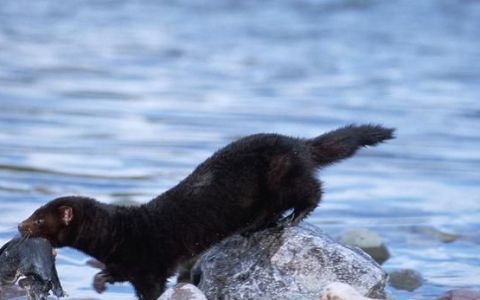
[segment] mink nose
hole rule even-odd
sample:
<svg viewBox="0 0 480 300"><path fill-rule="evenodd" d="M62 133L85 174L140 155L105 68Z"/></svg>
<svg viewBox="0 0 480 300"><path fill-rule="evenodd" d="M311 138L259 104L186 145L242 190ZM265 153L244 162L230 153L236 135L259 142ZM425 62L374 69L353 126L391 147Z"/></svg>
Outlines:
<svg viewBox="0 0 480 300"><path fill-rule="evenodd" d="M19 224L18 227L18 231L22 234L24 234L25 233L27 228L25 227L27 227L25 223L26 222L23 222Z"/></svg>

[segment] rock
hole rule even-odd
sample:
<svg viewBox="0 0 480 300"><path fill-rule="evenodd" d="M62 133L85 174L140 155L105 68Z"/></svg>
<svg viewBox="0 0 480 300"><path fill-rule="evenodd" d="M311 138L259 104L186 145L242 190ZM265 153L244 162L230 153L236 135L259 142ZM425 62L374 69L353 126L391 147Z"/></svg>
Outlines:
<svg viewBox="0 0 480 300"><path fill-rule="evenodd" d="M315 226L304 223L298 226L282 228L276 227L253 233L248 237L237 235L230 237L216 245L200 258L194 269L200 269L201 275L198 286L205 294L207 298L213 299L220 294L226 299L306 299L319 299L324 288L332 282L342 282L350 285L362 295L373 297L383 297L387 276L377 263L359 249L355 249L344 246L336 242Z"/></svg>
<svg viewBox="0 0 480 300"><path fill-rule="evenodd" d="M26 295L26 291L23 289L17 286L2 286L4 287L0 287L0 300L4 300L11 299L19 297L21 299L25 299Z"/></svg>
<svg viewBox="0 0 480 300"><path fill-rule="evenodd" d="M420 273L414 270L408 269L400 269L402 270L397 270L390 272L389 277L389 284L394 288L398 290L404 290L412 292L413 291L421 286L423 282L423 279Z"/></svg>
<svg viewBox="0 0 480 300"><path fill-rule="evenodd" d="M41 238L27 238L15 237L0 248L0 284L2 287L14 284L20 276L26 277L18 280L19 286L23 287L26 291L29 299L46 299L51 290L56 297L64 297L65 293L62 287L56 270L55 263L54 250L48 240Z"/></svg>
<svg viewBox="0 0 480 300"><path fill-rule="evenodd" d="M127 198L121 198L112 202L111 204L119 206L140 206L141 204L141 203L131 199Z"/></svg>
<svg viewBox="0 0 480 300"><path fill-rule="evenodd" d="M204 294L195 286L191 284L187 283L180 283L168 289L162 294L158 300L207 300Z"/></svg>
<svg viewBox="0 0 480 300"><path fill-rule="evenodd" d="M412 232L417 233L431 237L444 243L451 243L463 237L459 235L451 233L444 232L431 226L415 226L412 228Z"/></svg>
<svg viewBox="0 0 480 300"><path fill-rule="evenodd" d="M86 261L86 265L87 265L93 268L96 268L101 270L106 269L106 265L101 262L93 258L91 258Z"/></svg>
<svg viewBox="0 0 480 300"><path fill-rule="evenodd" d="M339 238L339 242L345 245L351 246L358 247L364 251L372 257L377 263L381 264L385 262L390 256L389 252L380 236L376 233L372 231L367 229L360 228L358 229L350 229L342 232Z"/></svg>
<svg viewBox="0 0 480 300"><path fill-rule="evenodd" d="M322 293L320 300L369 300L374 298L365 297L359 293L356 289L349 285L344 283L339 282L335 282L327 285L324 289Z"/></svg>
<svg viewBox="0 0 480 300"><path fill-rule="evenodd" d="M456 289L447 292L440 296L437 300L480 300L480 291L476 290L462 289Z"/></svg>

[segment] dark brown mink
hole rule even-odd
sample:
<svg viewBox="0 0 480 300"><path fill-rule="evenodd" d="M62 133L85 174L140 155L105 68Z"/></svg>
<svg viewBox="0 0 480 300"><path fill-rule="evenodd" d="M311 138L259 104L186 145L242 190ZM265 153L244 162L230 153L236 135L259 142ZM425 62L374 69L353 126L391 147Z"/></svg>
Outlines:
<svg viewBox="0 0 480 300"><path fill-rule="evenodd" d="M288 210L292 212L280 223L295 225L316 208L321 196L321 185L315 174L316 169L351 156L362 146L373 145L393 137L393 129L370 125L356 126L352 125L335 130L312 139L303 139L274 134L257 134L242 138L219 150L199 166L188 176L174 187L145 204L138 207L126 207L104 204L90 198L74 196L58 198L41 207L19 225L19 231L24 235L47 238L56 247L69 246L80 250L105 264L105 269L95 276L94 288L101 293L105 288L105 283L128 281L132 283L139 299L157 299L164 290L166 279L174 273L179 265L199 254L226 237L235 233L250 232L277 223Z"/></svg>

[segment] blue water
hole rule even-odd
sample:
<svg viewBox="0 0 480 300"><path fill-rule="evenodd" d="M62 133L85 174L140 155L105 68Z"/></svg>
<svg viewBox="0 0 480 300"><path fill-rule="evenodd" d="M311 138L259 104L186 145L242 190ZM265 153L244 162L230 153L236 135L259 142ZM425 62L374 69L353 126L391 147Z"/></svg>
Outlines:
<svg viewBox="0 0 480 300"><path fill-rule="evenodd" d="M390 290L395 299L429 299L449 289L461 287L480 288L480 21L480 2L473 0L382 1L378 0L256 0L180 1L2 0L0 10L0 242L6 242L15 232L16 224L44 202L61 195L76 194L92 196L107 202L125 200L146 201L177 183L216 149L243 135L259 132L276 132L298 136L313 136L345 124L372 122L398 128L397 139L379 147L362 150L355 158L321 171L319 175L325 184L325 194L321 205L309 219L334 235L347 228L364 227L375 229L385 240L393 257L384 264L385 269L412 268L421 272L427 282L413 293ZM95 270L85 265L86 257L72 250L61 249L58 258L58 268L62 282L71 297L93 297L99 299L132 299L132 291L128 284L112 287L107 294L97 295L90 287ZM460 239L444 244L432 231L458 235Z"/></svg>

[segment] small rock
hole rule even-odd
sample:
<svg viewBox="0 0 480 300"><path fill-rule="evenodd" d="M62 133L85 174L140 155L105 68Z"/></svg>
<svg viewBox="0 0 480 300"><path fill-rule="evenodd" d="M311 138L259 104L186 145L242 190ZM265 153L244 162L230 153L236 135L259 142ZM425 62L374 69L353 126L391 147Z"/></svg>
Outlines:
<svg viewBox="0 0 480 300"><path fill-rule="evenodd" d="M106 269L106 268L105 264L93 258L91 258L86 261L86 265L87 265L91 267L96 268L101 270Z"/></svg>
<svg viewBox="0 0 480 300"><path fill-rule="evenodd" d="M119 206L140 206L141 204L141 203L134 200L132 200L128 198L121 198L112 202L111 204Z"/></svg>
<svg viewBox="0 0 480 300"><path fill-rule="evenodd" d="M413 291L421 286L423 282L423 279L420 273L414 270L408 269L400 269L402 270L397 270L390 272L389 277L389 284L394 288L398 290L404 290L412 292Z"/></svg>
<svg viewBox="0 0 480 300"><path fill-rule="evenodd" d="M345 245L357 247L361 249L371 256L377 263L381 264L385 262L390 256L389 252L380 236L376 233L370 230L362 228L357 229L350 229L342 232L339 238L339 242Z"/></svg>
<svg viewBox="0 0 480 300"><path fill-rule="evenodd" d="M51 290L56 297L63 297L65 295L56 270L54 252L52 247L48 240L41 238L32 238L26 239L16 236L0 248L0 285L4 286L14 284L20 275L25 277L18 282L21 287L25 288L30 299L46 299Z"/></svg>
<svg viewBox="0 0 480 300"><path fill-rule="evenodd" d="M40 194L49 195L55 194L55 193L45 186L37 185L39 186L35 186L34 189L35 192Z"/></svg>
<svg viewBox="0 0 480 300"><path fill-rule="evenodd" d="M18 297L23 297L20 299L25 299L26 293L27 292L23 289L15 285L16 286L6 286L0 287L0 300L4 300L11 299Z"/></svg>
<svg viewBox="0 0 480 300"><path fill-rule="evenodd" d="M221 242L212 248L198 260L196 268L200 268L201 276L198 286L208 298L214 299L220 294L226 299L237 299L239 294L244 299L289 299L318 300L324 288L332 282L342 282L351 286L364 296L375 297L383 297L387 275L374 260L358 248L353 249L336 242L316 227L305 222L297 226L282 228L276 227L253 233L248 238L241 235L235 235Z"/></svg>
<svg viewBox="0 0 480 300"><path fill-rule="evenodd" d="M319 300L369 300L374 298L365 297L359 293L356 289L349 285L344 283L339 282L335 282L329 284L325 287L321 297Z"/></svg>
<svg viewBox="0 0 480 300"><path fill-rule="evenodd" d="M447 292L440 296L437 300L480 300L480 291L476 290L462 289L456 289Z"/></svg>
<svg viewBox="0 0 480 300"><path fill-rule="evenodd" d="M431 237L444 243L450 243L455 241L461 238L461 236L457 234L450 233L444 232L431 226L415 226L412 228L412 232L417 233Z"/></svg>
<svg viewBox="0 0 480 300"><path fill-rule="evenodd" d="M162 294L158 300L207 300L204 294L195 286L191 284L187 283L179 283L174 286L168 289Z"/></svg>

